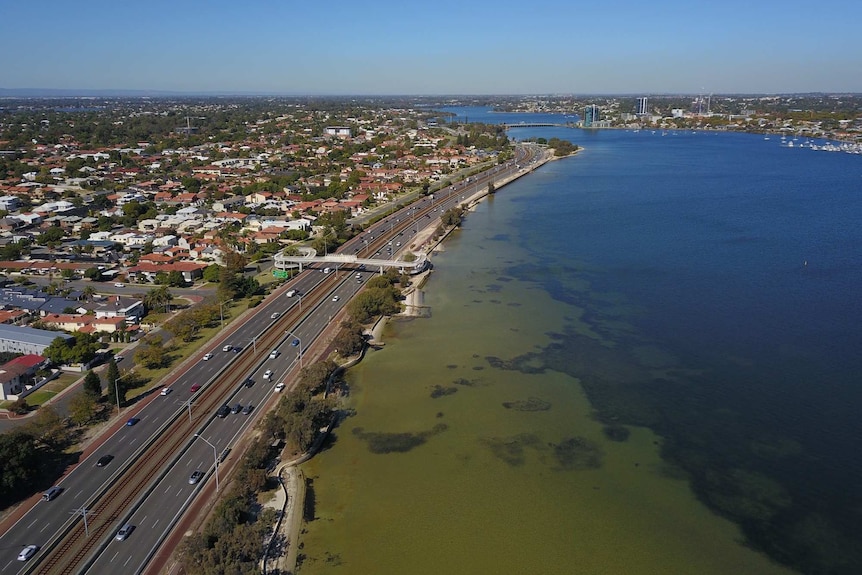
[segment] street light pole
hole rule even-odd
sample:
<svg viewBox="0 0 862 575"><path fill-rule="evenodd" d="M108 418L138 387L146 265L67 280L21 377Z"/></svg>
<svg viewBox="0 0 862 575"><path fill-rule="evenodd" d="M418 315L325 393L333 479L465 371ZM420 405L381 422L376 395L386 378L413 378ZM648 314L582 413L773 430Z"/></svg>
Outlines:
<svg viewBox="0 0 862 575"><path fill-rule="evenodd" d="M216 447L209 441L198 433L193 436L199 438L212 447L214 456L214 463L216 483L216 490L218 494L219 488L218 460Z"/></svg>

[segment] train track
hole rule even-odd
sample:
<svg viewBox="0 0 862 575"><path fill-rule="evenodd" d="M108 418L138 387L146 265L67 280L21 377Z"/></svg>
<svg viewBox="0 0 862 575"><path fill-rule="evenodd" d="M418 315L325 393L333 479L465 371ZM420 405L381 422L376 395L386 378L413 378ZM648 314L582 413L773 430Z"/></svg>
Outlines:
<svg viewBox="0 0 862 575"><path fill-rule="evenodd" d="M141 453L134 457L122 473L101 493L96 495L87 505L88 513L94 517L85 524L80 516L76 516L62 534L49 547L49 555L37 565L38 573L48 575L73 574L87 560L96 547L104 542L107 532L116 528L117 521L132 511L136 501L144 497L160 478L171 460L176 458L187 448L189 440L205 421L212 419L211 415L205 420L192 421L180 410L161 433L155 433ZM257 353L248 347L208 385L198 392L197 406L205 413L212 414L239 385L251 369L258 365L285 336L283 326L297 324L304 314L293 307L257 340L261 351ZM306 310L311 310L326 297L327 290L315 288L305 296Z"/></svg>

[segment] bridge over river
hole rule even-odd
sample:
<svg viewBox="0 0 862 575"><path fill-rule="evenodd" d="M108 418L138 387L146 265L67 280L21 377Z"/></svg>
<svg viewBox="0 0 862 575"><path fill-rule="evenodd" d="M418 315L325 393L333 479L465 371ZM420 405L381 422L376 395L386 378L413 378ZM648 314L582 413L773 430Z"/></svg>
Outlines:
<svg viewBox="0 0 862 575"><path fill-rule="evenodd" d="M574 127L577 125L574 123L557 123L535 122L521 122L519 123L503 123L502 125L505 129L516 128L550 127Z"/></svg>

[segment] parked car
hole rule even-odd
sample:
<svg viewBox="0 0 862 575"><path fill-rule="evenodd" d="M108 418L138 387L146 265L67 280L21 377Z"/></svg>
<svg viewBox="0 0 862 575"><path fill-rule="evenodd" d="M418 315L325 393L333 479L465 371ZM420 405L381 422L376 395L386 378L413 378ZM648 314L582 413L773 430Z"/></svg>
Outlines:
<svg viewBox="0 0 862 575"><path fill-rule="evenodd" d="M98 459L97 464L96 462L97 467L103 467L110 463L113 459L115 457L109 454L103 456Z"/></svg>
<svg viewBox="0 0 862 575"><path fill-rule="evenodd" d="M130 524L127 524L120 528L115 537L115 540L122 541L126 539L134 529L134 526Z"/></svg>
<svg viewBox="0 0 862 575"><path fill-rule="evenodd" d="M199 470L195 470L190 476L187 482L191 485L197 484L204 476L204 472Z"/></svg>
<svg viewBox="0 0 862 575"><path fill-rule="evenodd" d="M19 561L26 561L30 559L36 552L40 548L36 545L28 545L22 549L19 553L17 559Z"/></svg>

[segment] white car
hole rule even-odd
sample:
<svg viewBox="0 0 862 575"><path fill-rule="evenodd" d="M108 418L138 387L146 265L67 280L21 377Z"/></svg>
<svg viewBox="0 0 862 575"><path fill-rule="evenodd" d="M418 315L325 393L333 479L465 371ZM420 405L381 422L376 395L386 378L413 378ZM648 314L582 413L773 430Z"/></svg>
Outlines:
<svg viewBox="0 0 862 575"><path fill-rule="evenodd" d="M271 319L277 319L280 315L280 313L279 312L275 312L271 314Z"/></svg>
<svg viewBox="0 0 862 575"><path fill-rule="evenodd" d="M229 352L232 351L233 348L230 344L223 346L222 350L225 352Z"/></svg>
<svg viewBox="0 0 862 575"><path fill-rule="evenodd" d="M165 396L169 395L172 391L172 388L166 387L162 389L160 393L161 396Z"/></svg>
<svg viewBox="0 0 862 575"><path fill-rule="evenodd" d="M265 371L263 375L263 378L268 380L271 379L271 378L273 374L272 370L269 370L269 369Z"/></svg>
<svg viewBox="0 0 862 575"><path fill-rule="evenodd" d="M114 286L118 288L124 288L125 286L125 284L120 282L116 282L115 284L114 282Z"/></svg>
<svg viewBox="0 0 862 575"><path fill-rule="evenodd" d="M26 561L30 559L34 555L38 549L38 545L28 545L21 550L18 555L17 560L20 561Z"/></svg>
<svg viewBox="0 0 862 575"><path fill-rule="evenodd" d="M208 353L204 355L202 359L205 361L206 361L212 358L213 356L213 354L212 353Z"/></svg>
<svg viewBox="0 0 862 575"><path fill-rule="evenodd" d="M269 355L269 359L273 359L277 358L280 354L281 353L277 350L272 350Z"/></svg>
<svg viewBox="0 0 862 575"><path fill-rule="evenodd" d="M332 298L333 303L339 301L340 297L337 295Z"/></svg>
<svg viewBox="0 0 862 575"><path fill-rule="evenodd" d="M279 382L274 388L276 392L280 392L284 389L285 385L284 382Z"/></svg>

